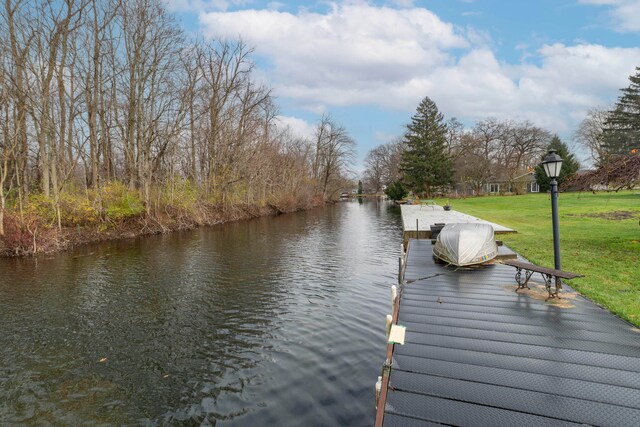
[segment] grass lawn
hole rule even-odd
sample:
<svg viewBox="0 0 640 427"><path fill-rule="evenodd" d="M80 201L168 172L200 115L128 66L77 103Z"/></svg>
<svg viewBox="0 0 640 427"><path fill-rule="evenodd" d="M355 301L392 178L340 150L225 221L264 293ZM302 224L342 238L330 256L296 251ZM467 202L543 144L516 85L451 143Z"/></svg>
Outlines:
<svg viewBox="0 0 640 427"><path fill-rule="evenodd" d="M640 191L627 191L616 193L561 193L558 200L559 208L562 264L563 269L582 274L586 277L571 280L568 284L583 295L606 307L623 318L640 327ZM496 196L449 200L453 209L515 229L518 233L498 236L511 248L532 262L544 266L553 267L553 245L550 194L528 194L519 196ZM439 204L444 204L444 200L438 200Z"/></svg>

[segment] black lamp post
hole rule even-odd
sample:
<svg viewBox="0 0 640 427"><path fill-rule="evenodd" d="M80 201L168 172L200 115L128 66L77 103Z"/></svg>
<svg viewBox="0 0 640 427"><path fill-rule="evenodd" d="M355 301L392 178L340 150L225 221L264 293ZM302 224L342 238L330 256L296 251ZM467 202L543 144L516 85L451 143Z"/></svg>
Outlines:
<svg viewBox="0 0 640 427"><path fill-rule="evenodd" d="M542 164L546 174L551 180L550 184L551 188L552 219L553 225L554 258L554 268L561 271L560 240L559 231L558 208L557 200L558 196L558 187L556 178L559 176L563 160L560 156L556 154L555 150L550 150L543 160ZM556 279L556 286L560 285L559 279Z"/></svg>

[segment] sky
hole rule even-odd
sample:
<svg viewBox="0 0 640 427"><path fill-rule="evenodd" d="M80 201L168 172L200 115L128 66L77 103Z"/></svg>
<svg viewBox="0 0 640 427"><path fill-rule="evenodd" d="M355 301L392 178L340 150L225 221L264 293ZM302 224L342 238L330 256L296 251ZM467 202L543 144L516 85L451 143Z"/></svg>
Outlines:
<svg viewBox="0 0 640 427"><path fill-rule="evenodd" d="M640 0L394 0L364 1L166 0L169 8L187 32L210 39L241 38L254 50L256 77L270 86L280 108L279 123L290 126L297 133L310 136L318 119L324 112L345 127L357 144L357 170L362 170L362 162L369 150L402 135L418 104L426 96L434 100L446 119L455 117L470 129L477 121L487 118L521 121L526 120L557 134L574 148L581 159L586 161L586 153L571 143L576 129L590 108L611 106L629 83L628 78L640 64Z"/></svg>

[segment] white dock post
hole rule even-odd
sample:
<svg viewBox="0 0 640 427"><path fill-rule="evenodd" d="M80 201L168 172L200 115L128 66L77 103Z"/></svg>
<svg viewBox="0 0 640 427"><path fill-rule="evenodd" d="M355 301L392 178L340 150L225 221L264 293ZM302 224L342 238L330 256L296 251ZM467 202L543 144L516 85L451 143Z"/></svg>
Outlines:
<svg viewBox="0 0 640 427"><path fill-rule="evenodd" d="M392 285L391 288L391 295L392 311L395 311L395 305L397 301L398 294L396 285Z"/></svg>

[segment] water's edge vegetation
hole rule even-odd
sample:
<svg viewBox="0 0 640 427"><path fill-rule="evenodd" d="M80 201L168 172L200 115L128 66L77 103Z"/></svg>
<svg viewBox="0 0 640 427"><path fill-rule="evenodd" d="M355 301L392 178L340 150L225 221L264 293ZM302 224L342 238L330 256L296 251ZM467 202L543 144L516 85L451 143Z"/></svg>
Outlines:
<svg viewBox="0 0 640 427"><path fill-rule="evenodd" d="M86 190L82 193L67 192L61 195L57 204L52 203L51 198L36 193L23 202L4 212L4 235L0 240L0 256L6 257L25 256L63 251L89 243L185 230L264 216L283 214L321 206L325 204L324 198L311 193L273 197L263 201L219 200L208 198L186 180L177 180L165 188L154 188L152 203L146 208L138 193L115 181L96 190Z"/></svg>

